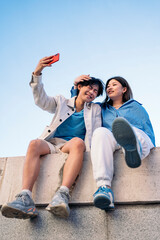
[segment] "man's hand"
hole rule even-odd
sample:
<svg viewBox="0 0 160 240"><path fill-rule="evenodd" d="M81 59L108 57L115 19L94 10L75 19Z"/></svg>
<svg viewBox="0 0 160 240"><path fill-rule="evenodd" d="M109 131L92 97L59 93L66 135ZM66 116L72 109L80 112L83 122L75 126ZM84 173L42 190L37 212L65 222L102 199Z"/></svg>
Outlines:
<svg viewBox="0 0 160 240"><path fill-rule="evenodd" d="M33 74L37 76L41 74L42 70L46 67L50 67L52 65L48 64L52 61L53 57L54 56L48 56L50 57L45 57L40 60Z"/></svg>
<svg viewBox="0 0 160 240"><path fill-rule="evenodd" d="M78 77L74 80L74 89L78 89L77 88L78 83L85 81L87 81L91 79L90 75L82 75Z"/></svg>

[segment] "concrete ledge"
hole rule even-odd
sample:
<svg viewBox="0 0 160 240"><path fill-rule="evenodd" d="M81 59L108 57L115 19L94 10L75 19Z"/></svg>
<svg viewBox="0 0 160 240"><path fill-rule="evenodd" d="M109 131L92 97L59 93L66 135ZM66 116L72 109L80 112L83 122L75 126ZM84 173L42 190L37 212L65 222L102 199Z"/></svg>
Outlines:
<svg viewBox="0 0 160 240"><path fill-rule="evenodd" d="M0 236L1 240L18 240L16 239L33 240L37 239L40 240L101 240L160 240L160 228L159 224L160 220L160 204L153 204L149 205L132 205L128 206L124 205L117 205L115 211L106 212L92 206L71 206L71 213L68 219L62 219L55 216L42 208L38 208L39 214L37 218L30 220L9 219L4 217L0 214Z"/></svg>
<svg viewBox="0 0 160 240"><path fill-rule="evenodd" d="M160 183L159 179L160 173L160 148L154 148L147 158L143 160L141 167L134 169L130 169L125 163L123 154L121 150L115 152L114 158L115 172L112 189L113 189L115 196L115 203L119 204L146 203L160 203ZM36 205L45 205L49 203L53 195L61 182L61 175L60 173L65 161L67 154L55 154L46 156L42 158L40 175L39 176L34 187L33 195ZM11 157L7 158L0 158L0 205L8 201L12 201L17 193L21 191L21 187L23 167L25 157ZM92 173L92 168L89 151L84 155L84 162L82 170L72 193L71 204L92 204L93 199L92 195L97 189Z"/></svg>

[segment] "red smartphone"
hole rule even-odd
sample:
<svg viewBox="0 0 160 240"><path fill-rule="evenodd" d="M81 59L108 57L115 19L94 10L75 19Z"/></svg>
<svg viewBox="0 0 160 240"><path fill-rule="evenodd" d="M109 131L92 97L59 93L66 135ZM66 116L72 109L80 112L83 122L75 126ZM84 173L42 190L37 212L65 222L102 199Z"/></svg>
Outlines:
<svg viewBox="0 0 160 240"><path fill-rule="evenodd" d="M48 63L51 64L52 64L60 60L59 59L60 54L58 53L52 56L52 61Z"/></svg>

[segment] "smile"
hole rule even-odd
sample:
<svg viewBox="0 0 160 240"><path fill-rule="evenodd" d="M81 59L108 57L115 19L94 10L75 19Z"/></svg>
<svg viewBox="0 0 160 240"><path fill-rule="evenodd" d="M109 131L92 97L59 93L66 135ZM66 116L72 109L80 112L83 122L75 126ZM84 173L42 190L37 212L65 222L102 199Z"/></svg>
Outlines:
<svg viewBox="0 0 160 240"><path fill-rule="evenodd" d="M87 94L86 93L87 97L88 97L92 99L92 96Z"/></svg>
<svg viewBox="0 0 160 240"><path fill-rule="evenodd" d="M109 91L108 94L110 94L114 93L114 91Z"/></svg>

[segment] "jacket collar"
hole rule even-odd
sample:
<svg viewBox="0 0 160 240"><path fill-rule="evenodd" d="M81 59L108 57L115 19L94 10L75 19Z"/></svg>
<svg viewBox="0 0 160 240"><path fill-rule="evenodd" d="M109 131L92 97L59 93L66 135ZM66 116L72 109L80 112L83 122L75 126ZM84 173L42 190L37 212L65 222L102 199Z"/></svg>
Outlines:
<svg viewBox="0 0 160 240"><path fill-rule="evenodd" d="M73 109L75 108L75 104L76 96L73 97L69 99L68 98L67 106ZM89 103L85 103L84 107L85 105L89 110L91 107L91 102Z"/></svg>
<svg viewBox="0 0 160 240"><path fill-rule="evenodd" d="M121 107L123 107L131 103L136 102L140 105L142 105L142 104L132 98L131 99L124 103L123 104ZM107 107L110 108L111 107L112 109L112 105L107 104Z"/></svg>

